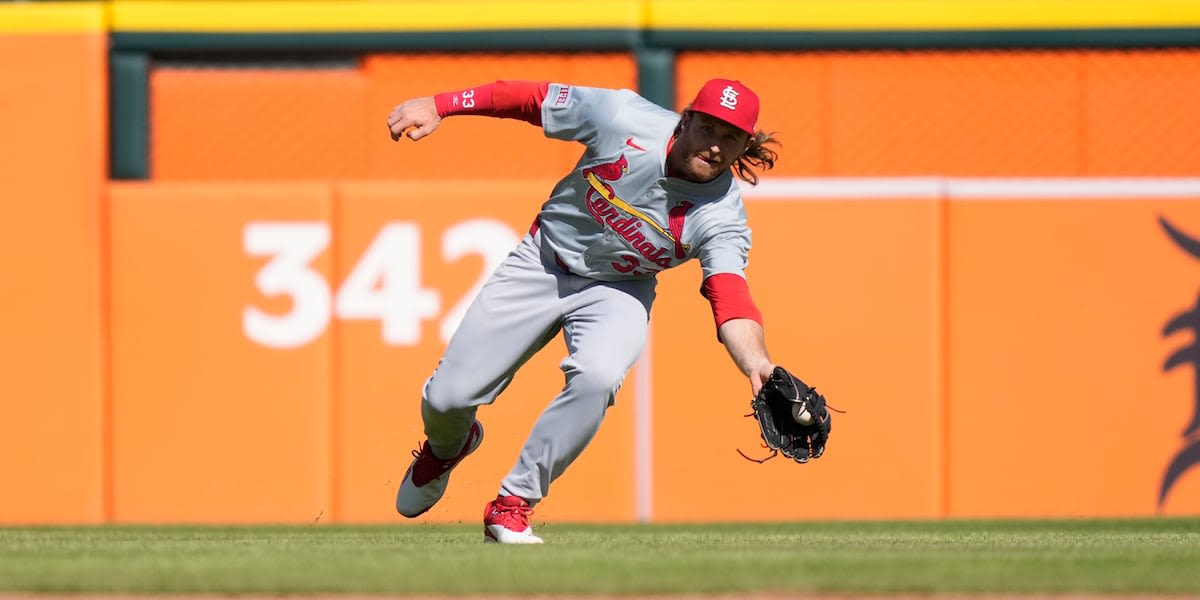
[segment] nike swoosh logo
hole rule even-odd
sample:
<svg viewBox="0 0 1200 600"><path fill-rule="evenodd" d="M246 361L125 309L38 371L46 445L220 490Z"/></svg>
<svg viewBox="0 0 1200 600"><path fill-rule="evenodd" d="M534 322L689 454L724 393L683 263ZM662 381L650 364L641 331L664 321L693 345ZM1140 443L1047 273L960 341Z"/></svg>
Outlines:
<svg viewBox="0 0 1200 600"><path fill-rule="evenodd" d="M632 137L630 137L624 142L629 146L633 148L644 152L646 149L638 145L634 142Z"/></svg>

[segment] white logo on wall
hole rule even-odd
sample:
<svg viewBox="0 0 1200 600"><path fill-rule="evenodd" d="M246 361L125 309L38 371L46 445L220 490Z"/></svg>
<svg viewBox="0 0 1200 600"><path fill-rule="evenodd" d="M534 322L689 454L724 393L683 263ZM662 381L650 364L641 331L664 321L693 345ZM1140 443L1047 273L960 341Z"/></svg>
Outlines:
<svg viewBox="0 0 1200 600"><path fill-rule="evenodd" d="M736 89L732 86L727 86L722 92L722 98L720 102L720 105L731 110L736 109L738 93Z"/></svg>

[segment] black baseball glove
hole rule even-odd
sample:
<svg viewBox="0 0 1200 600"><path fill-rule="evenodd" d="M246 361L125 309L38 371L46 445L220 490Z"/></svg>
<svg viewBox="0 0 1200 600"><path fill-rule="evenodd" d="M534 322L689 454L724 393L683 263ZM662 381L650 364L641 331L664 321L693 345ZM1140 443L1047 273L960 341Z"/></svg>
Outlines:
<svg viewBox="0 0 1200 600"><path fill-rule="evenodd" d="M753 459L740 452L743 457L760 463L781 454L802 464L823 455L831 427L829 411L823 396L782 367L776 366L771 376L751 402L753 412L746 416L753 416L758 422L765 447L772 453L764 459ZM802 415L806 410L812 421L805 425L797 420L797 415Z"/></svg>

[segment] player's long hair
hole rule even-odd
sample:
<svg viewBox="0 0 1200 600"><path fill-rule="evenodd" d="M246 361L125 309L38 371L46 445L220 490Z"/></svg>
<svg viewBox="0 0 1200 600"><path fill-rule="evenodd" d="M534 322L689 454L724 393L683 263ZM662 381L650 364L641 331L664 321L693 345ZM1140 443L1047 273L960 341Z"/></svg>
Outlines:
<svg viewBox="0 0 1200 600"><path fill-rule="evenodd" d="M772 169L779 155L773 148L768 148L766 144L782 145L774 136L774 133L767 133L759 129L750 139L747 149L739 156L732 167L737 177L752 185L756 185L760 179L754 169L765 171Z"/></svg>
<svg viewBox="0 0 1200 600"><path fill-rule="evenodd" d="M772 169L778 157L778 152L771 148L767 147L767 144L782 145L775 137L775 132L769 133L759 130L751 136L747 148L736 160L731 168L738 178L752 185L757 185L759 178L755 170L765 171ZM683 123L682 119L676 126L674 134L678 135L682 129ZM690 104L682 110L685 114L690 111Z"/></svg>

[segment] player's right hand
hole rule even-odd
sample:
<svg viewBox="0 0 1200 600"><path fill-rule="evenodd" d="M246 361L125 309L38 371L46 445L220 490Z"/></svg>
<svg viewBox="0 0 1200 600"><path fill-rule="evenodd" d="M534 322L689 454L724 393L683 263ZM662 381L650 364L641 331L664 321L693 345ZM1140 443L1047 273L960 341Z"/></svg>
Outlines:
<svg viewBox="0 0 1200 600"><path fill-rule="evenodd" d="M388 125L392 141L399 141L402 136L407 135L411 140L416 141L430 134L440 125L441 119L437 112L433 97L421 97L409 100L395 107L388 117Z"/></svg>

